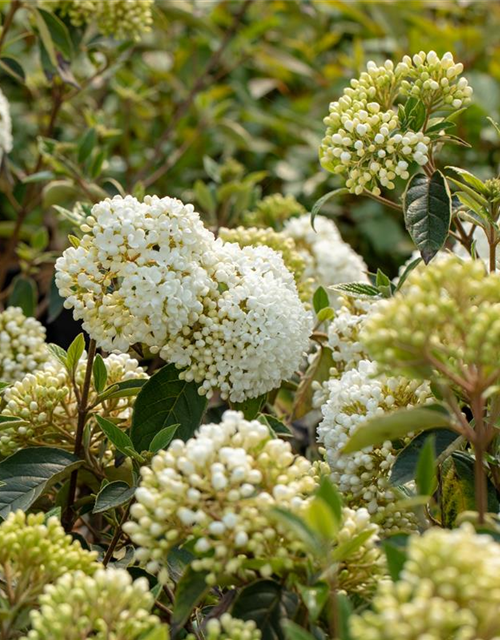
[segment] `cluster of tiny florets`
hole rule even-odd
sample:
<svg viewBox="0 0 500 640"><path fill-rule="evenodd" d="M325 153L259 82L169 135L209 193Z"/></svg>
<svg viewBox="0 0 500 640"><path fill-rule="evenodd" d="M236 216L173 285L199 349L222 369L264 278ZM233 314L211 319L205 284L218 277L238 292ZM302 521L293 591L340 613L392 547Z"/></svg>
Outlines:
<svg viewBox="0 0 500 640"><path fill-rule="evenodd" d="M420 536L411 536L407 549L407 559L397 582L382 581L374 598L372 609L350 619L352 640L441 640L446 637L458 640L474 640L478 638L496 638L500 636L500 625L497 613L500 602L500 591L498 585L498 573L500 569L500 545L489 536L476 533L471 525L463 525L459 529L446 530L435 527Z"/></svg>
<svg viewBox="0 0 500 640"><path fill-rule="evenodd" d="M3 92L0 89L0 161L4 154L9 154L13 147L12 126L10 112L10 106L8 101Z"/></svg>
<svg viewBox="0 0 500 640"><path fill-rule="evenodd" d="M186 442L174 440L168 449L154 457L151 466L141 468L142 479L136 494L136 502L131 509L132 520L125 525L126 532L138 546L137 557L150 572L158 573L162 580L168 579L167 556L172 547L188 541L196 556L191 566L197 571L207 571L207 582L214 584L220 575L252 575L255 571L246 566L251 558L256 562L250 563L264 577L293 570L295 554L303 554L303 545L272 519L271 508L279 506L297 512L314 490L316 485L311 464L304 458L293 454L289 443L271 437L269 429L258 421L245 421L241 413L229 411L224 414L221 424L204 424L195 436Z"/></svg>
<svg viewBox="0 0 500 640"><path fill-rule="evenodd" d="M33 446L53 446L73 450L74 446L78 415L78 403L70 377L65 367L56 358L52 358L39 370L26 376L6 389L4 393L4 408L0 415L16 419L6 423L0 433L0 455L7 456L22 448ZM118 355L112 354L103 360L108 373L107 386L126 380L148 377L137 361L124 354ZM99 414L112 419L121 427L128 428L133 404L133 397L107 399L97 406ZM83 387L86 369L86 358L82 356L75 374L75 381L79 388ZM103 434L95 424L94 432L91 444L93 451L102 440ZM93 406L97 401L97 391L91 389L89 401Z"/></svg>
<svg viewBox="0 0 500 640"><path fill-rule="evenodd" d="M94 21L102 34L119 39L128 39L139 40L142 35L150 30L153 22L152 13L153 0L38 0L38 4L44 9L57 12L63 17L67 17L73 26L80 27Z"/></svg>
<svg viewBox="0 0 500 640"><path fill-rule="evenodd" d="M262 632L258 629L254 620L242 620L237 618L233 618L230 613L226 612L219 618L212 618L207 621L205 626L204 635L204 640L260 640L262 637ZM188 633L187 640L196 640L196 636Z"/></svg>
<svg viewBox="0 0 500 640"><path fill-rule="evenodd" d="M284 234L293 238L297 247L302 254L306 262L305 276L313 279L316 284L326 287L337 284L352 282L368 282L367 267L363 260L342 238L334 222L322 216L318 216L315 220L313 230L309 214L297 218L293 218L287 221L284 228ZM332 292L330 297L332 305L337 306L336 302L338 295Z"/></svg>
<svg viewBox="0 0 500 640"><path fill-rule="evenodd" d="M48 359L49 354L45 340L46 334L44 326L34 318L27 318L19 307L9 307L4 311L0 313L0 380L7 382L12 382L20 379L27 373L35 371Z"/></svg>
<svg viewBox="0 0 500 640"><path fill-rule="evenodd" d="M298 251L293 238L282 232L276 231L270 227L264 228L252 227L248 228L241 226L233 229L221 228L218 234L223 241L236 243L242 247L249 246L267 246L279 253L282 257L285 265L289 271L293 274L300 297L303 302L307 303L311 301L313 290L313 279L305 277L306 263L303 253Z"/></svg>
<svg viewBox="0 0 500 640"><path fill-rule="evenodd" d="M93 574L99 566L96 560L97 553L84 550L78 541L72 540L71 536L67 535L56 517L51 517L44 523L45 514L41 513L26 515L23 511L11 512L0 526L0 597L5 597L5 589L14 593L18 584L23 584L23 600L24 604L33 603L46 585L52 583L62 576L75 571L80 571L86 574Z"/></svg>
<svg viewBox="0 0 500 640"><path fill-rule="evenodd" d="M268 196L257 202L253 211L246 213L244 219L246 225L251 226L281 228L284 222L288 219L297 216L305 215L306 211L305 207L297 201L295 197L291 195L284 195L277 193Z"/></svg>
<svg viewBox="0 0 500 640"><path fill-rule="evenodd" d="M372 357L387 368L414 375L428 375L436 365L462 376L467 367L476 370L479 365L486 376L500 375L498 360L498 346L500 339L500 274L487 272L482 260L463 261L451 254L423 269L414 270L399 292L392 298L381 302L377 309L365 322L361 337Z"/></svg>
<svg viewBox="0 0 500 640"><path fill-rule="evenodd" d="M362 360L355 369L346 371L340 379L331 379L327 384L329 398L322 408L323 419L318 428L318 440L325 446L327 460L331 469L331 477L349 506L364 506L386 530L411 528L413 519L395 506L396 495L389 481L390 472L396 457L395 447L390 441L353 453L345 454L342 449L357 429L370 419L401 408L418 406L430 402L432 397L428 383L422 383L400 378L391 378L377 374L377 366L370 361Z"/></svg>
<svg viewBox="0 0 500 640"><path fill-rule="evenodd" d="M64 575L53 585L48 585L39 599L41 607L40 611L35 610L31 612L31 629L23 640L80 640L90 638L97 640L137 640L160 625L160 620L150 613L154 603L147 579L142 577L133 581L129 573L123 569L108 568L97 570L91 577L82 572L75 572Z"/></svg>
<svg viewBox="0 0 500 640"><path fill-rule="evenodd" d="M358 79L353 79L339 100L331 103L329 115L323 120L328 129L320 147L320 158L322 166L331 172L345 176L346 186L351 193L360 194L366 190L378 196L381 192L381 187L394 190L396 178L409 179L409 165L413 162L423 166L429 161L429 147L431 140L424 130L413 130L402 122L395 105L398 99L412 98L422 100L428 114L445 109L457 109L469 102L472 91L465 78L458 79L464 65L454 63L452 55L448 53L441 59L432 51L415 55L413 61L408 55L396 66L388 59L381 67L371 60Z"/></svg>

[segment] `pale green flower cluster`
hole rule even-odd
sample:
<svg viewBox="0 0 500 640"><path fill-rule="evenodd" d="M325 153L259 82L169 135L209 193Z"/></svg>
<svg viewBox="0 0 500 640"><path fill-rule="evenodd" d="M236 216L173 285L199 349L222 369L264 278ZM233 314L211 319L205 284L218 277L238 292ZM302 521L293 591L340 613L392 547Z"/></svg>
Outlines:
<svg viewBox="0 0 500 640"><path fill-rule="evenodd" d="M99 566L96 560L97 554L83 549L79 542L67 535L56 517L51 517L44 523L44 513L26 515L23 511L11 512L0 526L0 595L13 606L21 599L25 606L33 603L46 585L54 582L60 577L79 570L84 574L93 574Z"/></svg>
<svg viewBox="0 0 500 640"><path fill-rule="evenodd" d="M5 424L0 433L0 455L7 456L22 448L33 446L53 446L73 450L78 416L78 404L73 385L67 370L58 360L52 358L33 374L29 374L6 389L3 395L5 405L0 415L17 419ZM128 380L147 377L146 373L136 360L125 354L112 354L104 359L107 372L107 386ZM99 415L113 419L120 427L129 427L134 397L108 399L98 405ZM81 390L83 385L86 369L86 359L84 355L78 364L75 376L76 383ZM95 451L103 436L102 432L97 426L93 432L90 445L91 449ZM97 392L92 387L89 398L91 405L97 401Z"/></svg>
<svg viewBox="0 0 500 640"><path fill-rule="evenodd" d="M305 276L306 267L307 263L304 257L297 249L294 239L283 232L276 231L270 227L265 228L252 227L248 228L240 226L234 229L224 228L220 229L218 235L225 242L233 242L242 247L249 246L267 246L281 254L284 264L293 275L296 283L298 293L301 299L305 303L310 303L313 292L313 279Z"/></svg>
<svg viewBox="0 0 500 640"><path fill-rule="evenodd" d="M139 578L133 582L129 573L123 569L98 569L91 577L82 572L66 573L55 584L47 586L39 599L41 607L40 611L34 610L30 613L32 628L23 640L85 640L91 638L95 640L138 640L161 624L159 619L150 613L155 601L146 578Z"/></svg>
<svg viewBox="0 0 500 640"><path fill-rule="evenodd" d="M410 538L406 560L398 582L384 581L380 583L371 610L351 618L351 637L355 640L442 640L446 638L457 640L495 639L500 637L500 621L497 613L500 603L500 590L498 580L500 568L500 546L490 536L476 534L472 526L467 524L455 530L446 530L435 527L420 536L415 535Z"/></svg>
<svg viewBox="0 0 500 640"><path fill-rule="evenodd" d="M45 341L46 332L42 324L34 318L27 318L19 307L7 307L6 311L0 312L0 380L7 382L13 382L22 378L25 374L35 371L48 359L49 355Z"/></svg>
<svg viewBox="0 0 500 640"><path fill-rule="evenodd" d="M498 346L500 338L500 275L496 273L488 274L482 260L461 261L458 257L450 255L422 269L417 269L411 274L401 290L392 298L381 302L376 310L365 322L361 338L373 358L382 365L405 374L425 376L436 370L459 379L481 366L483 375L494 380L500 373L498 354Z"/></svg>
<svg viewBox="0 0 500 640"><path fill-rule="evenodd" d="M320 162L325 169L346 178L346 186L351 193L360 194L366 190L378 196L381 192L381 187L394 190L396 178L409 179L409 165L414 162L420 165L428 164L431 138L425 133L425 126L431 113L445 109L457 109L469 102L472 91L465 78L459 78L464 65L454 63L452 55L448 52L441 60L434 51L418 54L412 59L407 56L396 66L388 59L381 67L370 61L367 65L367 70L357 79L353 79L339 100L330 104L329 115L323 120L328 129L320 147ZM399 98L409 97L421 99L428 111L416 131L403 122L395 106Z"/></svg>
<svg viewBox="0 0 500 640"><path fill-rule="evenodd" d="M233 617L226 611L219 619L213 618L208 620L205 627L204 636L205 640L260 640L262 637L262 633L257 627L256 623L252 620L244 621ZM196 640L195 634L189 634L186 640Z"/></svg>
<svg viewBox="0 0 500 640"><path fill-rule="evenodd" d="M63 17L67 17L73 26L80 27L95 21L100 32L108 36L112 36L117 39L130 39L139 40L143 34L149 31L153 22L152 13L153 0L38 0L39 6L44 9L57 12Z"/></svg>
<svg viewBox="0 0 500 640"><path fill-rule="evenodd" d="M280 228L286 220L295 216L300 216L306 214L306 210L304 206L298 202L294 196L277 193L265 197L256 203L254 210L245 214L245 222L246 226L251 226Z"/></svg>

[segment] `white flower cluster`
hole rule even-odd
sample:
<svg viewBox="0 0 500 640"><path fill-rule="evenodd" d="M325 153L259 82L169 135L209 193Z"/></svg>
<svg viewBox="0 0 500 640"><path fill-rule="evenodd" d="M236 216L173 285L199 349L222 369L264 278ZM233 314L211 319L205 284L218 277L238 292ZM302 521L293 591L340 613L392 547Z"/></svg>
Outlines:
<svg viewBox="0 0 500 640"><path fill-rule="evenodd" d="M9 154L13 147L12 126L10 112L10 105L4 93L0 90L0 161L1 161L3 154Z"/></svg>
<svg viewBox="0 0 500 640"><path fill-rule="evenodd" d="M41 611L33 610L31 614L32 628L22 640L79 640L90 638L97 640L138 640L160 625L159 619L150 613L154 603L154 598L149 589L149 584L146 578L139 578L134 581L125 569L106 568L97 570L92 577L80 572L66 573L55 584L46 586L44 592L40 597Z"/></svg>
<svg viewBox="0 0 500 640"><path fill-rule="evenodd" d="M367 70L360 75L359 79L353 79L339 100L331 103L329 108L330 114L323 120L328 129L320 147L320 160L323 168L346 177L346 186L351 193L360 194L366 190L376 195L381 193L380 186L390 189L395 189L395 180L398 176L405 180L409 178L409 165L413 162L424 166L428 161L430 139L423 130L415 131L408 127L404 128L399 115L394 106L398 96L409 96L422 100L429 115L434 112L448 108L456 109L469 102L472 91L465 78L458 79L464 65L454 63L452 55L448 53L441 59L433 51L415 55L413 60L407 56L395 67L389 59L381 67L371 60L367 65Z"/></svg>
<svg viewBox="0 0 500 640"><path fill-rule="evenodd" d="M205 640L260 640L262 637L262 632L257 627L255 621L251 620L244 621L233 617L226 611L219 619L215 618L209 619L206 623L204 636ZM187 636L187 640L196 640L194 633Z"/></svg>
<svg viewBox="0 0 500 640"><path fill-rule="evenodd" d="M293 238L297 247L306 260L306 269L303 277L313 278L316 284L328 287L332 285L350 282L368 282L367 267L363 260L342 238L334 222L322 216L317 216L315 220L315 229L312 228L310 215L306 214L300 217L287 220L284 227L284 233ZM330 296L333 307L338 305L336 301L338 296L333 292Z"/></svg>
<svg viewBox="0 0 500 640"><path fill-rule="evenodd" d="M395 506L395 491L390 487L389 474L395 459L395 451L392 443L388 441L377 447L372 447L350 454L343 453L342 449L356 430L370 419L399 408L416 406L433 401L428 383L415 382L402 378L391 378L381 375L377 376L377 366L372 362L362 359L356 369L346 371L340 379L333 379L328 382L329 399L322 408L323 419L318 428L318 439L325 447L327 460L330 466L332 480L338 487L349 506L364 506L385 529L392 530L404 529L412 526L412 518Z"/></svg>
<svg viewBox="0 0 500 640"><path fill-rule="evenodd" d="M45 341L46 334L45 329L35 318L27 318L19 307L9 307L4 311L0 313L0 381L11 382L21 379L26 373L37 370L50 357Z"/></svg>
<svg viewBox="0 0 500 640"><path fill-rule="evenodd" d="M411 536L408 546L407 557L398 582L381 581L371 610L350 619L352 640L442 640L450 637L457 640L494 639L500 637L500 624L497 612L500 604L500 590L498 586L498 576L500 568L500 546L488 535L476 534L472 526L468 524L454 530L446 530L434 527L420 536Z"/></svg>
<svg viewBox="0 0 500 640"><path fill-rule="evenodd" d="M78 415L78 405L72 382L65 367L56 359L52 358L39 370L26 376L6 389L3 395L5 404L2 416L18 419L5 424L0 433L0 455L7 456L22 448L30 446L55 446L73 449ZM112 354L103 360L108 373L107 386L126 380L148 377L137 361L124 354L118 355ZM132 397L106 399L99 407L99 414L111 418L126 427L131 416L133 401ZM84 355L78 365L75 377L76 383L81 386L85 377L86 359ZM93 450L102 439L102 432L97 426L91 444ZM91 390L89 400L92 405L98 399L95 390Z"/></svg>
<svg viewBox="0 0 500 640"><path fill-rule="evenodd" d="M276 251L264 246L242 248L235 244L218 242L216 243L218 262L214 276L218 284L217 295L205 298L205 310L190 331L186 330L176 338L165 345L160 354L163 358L187 369L181 372L180 377L202 383L200 391L210 396L215 388L220 388L221 396L235 402L263 394L279 386L282 380L290 377L299 366L302 355L308 348L312 319L300 301L293 276L285 266L282 258Z"/></svg>
<svg viewBox="0 0 500 640"><path fill-rule="evenodd" d="M123 198L116 196L94 206L82 229L85 234L78 248L68 248L56 264L56 282L67 308L73 308L75 318L83 320L83 326L102 348L109 351L125 351L135 343L143 344L180 368L187 367L181 374L185 379L203 382L199 392L211 396L215 387L220 387L222 397L238 402L271 390L296 370L308 342L312 319L301 303L292 274L287 270L280 255L267 247L244 247L216 240L204 226L191 205L184 205L179 200L146 196L143 203L130 196Z"/></svg>
<svg viewBox="0 0 500 640"><path fill-rule="evenodd" d="M251 575L256 566L263 577L292 570L294 563L294 556L302 550L302 544L272 518L270 509L277 506L296 511L303 505L316 487L311 463L304 458L293 454L289 443L271 437L268 428L259 422L244 420L240 412L226 411L220 424L203 424L195 436L186 442L175 440L166 451L161 451L153 459L151 466L141 468L142 479L131 509L132 520L124 525L125 531L138 546L137 559L146 565L148 571L159 574L161 581L168 579L167 558L170 548L189 540L197 558L191 563L194 570L207 572L207 582L214 585L218 576ZM250 559L253 570L247 568Z"/></svg>

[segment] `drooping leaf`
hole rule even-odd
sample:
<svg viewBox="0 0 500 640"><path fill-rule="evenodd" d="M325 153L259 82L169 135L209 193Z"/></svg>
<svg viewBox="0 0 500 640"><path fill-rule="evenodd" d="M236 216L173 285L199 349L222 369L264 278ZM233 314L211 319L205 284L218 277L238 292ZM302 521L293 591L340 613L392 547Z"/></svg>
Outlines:
<svg viewBox="0 0 500 640"><path fill-rule="evenodd" d="M483 196L488 197L488 191L484 183L478 178L468 171L464 169L458 167L452 166L445 167L451 170L458 174L462 179L465 182L477 192Z"/></svg>
<svg viewBox="0 0 500 640"><path fill-rule="evenodd" d="M51 447L35 447L21 450L0 462L0 517L4 518L12 511L19 509L26 510L51 486L79 467L83 462L71 453Z"/></svg>
<svg viewBox="0 0 500 640"><path fill-rule="evenodd" d="M37 25L44 45L48 52L52 63L57 67L57 58L52 52L54 46L61 52L66 60L72 59L73 51L73 45L67 27L54 13L38 8L35 12ZM42 20L45 27L42 26Z"/></svg>
<svg viewBox="0 0 500 640"><path fill-rule="evenodd" d="M392 440L405 437L408 433L443 427L450 427L450 418L445 413L427 408L416 408L412 409L403 409L369 420L358 427L343 449L343 453L352 453L373 445L378 445L388 440Z"/></svg>
<svg viewBox="0 0 500 640"><path fill-rule="evenodd" d="M129 502L133 498L136 488L134 487L130 487L125 481L113 481L104 486L97 495L93 512L95 514L104 512L121 506Z"/></svg>
<svg viewBox="0 0 500 640"><path fill-rule="evenodd" d="M167 365L151 377L142 388L135 402L131 430L131 438L137 451L148 450L151 442L156 434L165 427L175 424L180 424L176 437L185 440L189 439L199 427L206 405L206 399L198 394L198 385L193 382L187 382L178 378L178 371L174 365Z"/></svg>
<svg viewBox="0 0 500 640"><path fill-rule="evenodd" d="M284 635L281 625L281 615L280 606L282 594L282 587L278 583L271 580L257 580L257 581L243 588L235 601L231 612L234 617L245 620L254 620L262 635L262 640L284 640Z"/></svg>
<svg viewBox="0 0 500 640"><path fill-rule="evenodd" d="M327 193L317 200L314 204L311 211L311 225L314 230L314 224L315 218L318 214L325 203L332 198L336 196L344 195L349 192L347 188L338 188Z"/></svg>
<svg viewBox="0 0 500 640"><path fill-rule="evenodd" d="M442 248L448 236L452 210L452 203L450 191L443 174L436 170L430 178L423 173L414 175L409 182L403 200L403 205L406 227L426 264L430 261L435 254Z"/></svg>
<svg viewBox="0 0 500 640"><path fill-rule="evenodd" d="M21 83L24 83L26 78L26 74L21 63L15 58L11 56L5 55L0 57L0 67Z"/></svg>

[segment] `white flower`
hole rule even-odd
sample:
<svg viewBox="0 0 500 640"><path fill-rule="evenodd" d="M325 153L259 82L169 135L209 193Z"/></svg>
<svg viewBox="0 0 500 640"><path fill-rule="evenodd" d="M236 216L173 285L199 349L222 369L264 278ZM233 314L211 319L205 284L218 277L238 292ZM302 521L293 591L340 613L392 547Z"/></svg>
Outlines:
<svg viewBox="0 0 500 640"><path fill-rule="evenodd" d="M376 378L377 370L375 363L362 359L356 369L347 370L340 379L331 379L327 385L330 393L328 401L322 408L323 419L318 428L318 441L325 445L327 461L330 465L332 482L337 485L349 506L364 506L385 529L404 529L411 526L411 517L395 508L395 494L389 482L390 471L395 460L395 451L391 441L350 454L344 454L342 449L355 431L369 419L403 407L410 407L431 402L432 398L428 383L415 382L402 378L390 378L380 375Z"/></svg>
<svg viewBox="0 0 500 640"><path fill-rule="evenodd" d="M4 153L5 154L9 154L13 147L12 127L9 102L2 91L0 89L0 161Z"/></svg>
<svg viewBox="0 0 500 640"><path fill-rule="evenodd" d="M34 318L27 318L19 307L9 307L4 311L0 313L0 381L11 382L21 379L25 374L39 369L48 358L49 354L45 341L45 328Z"/></svg>

